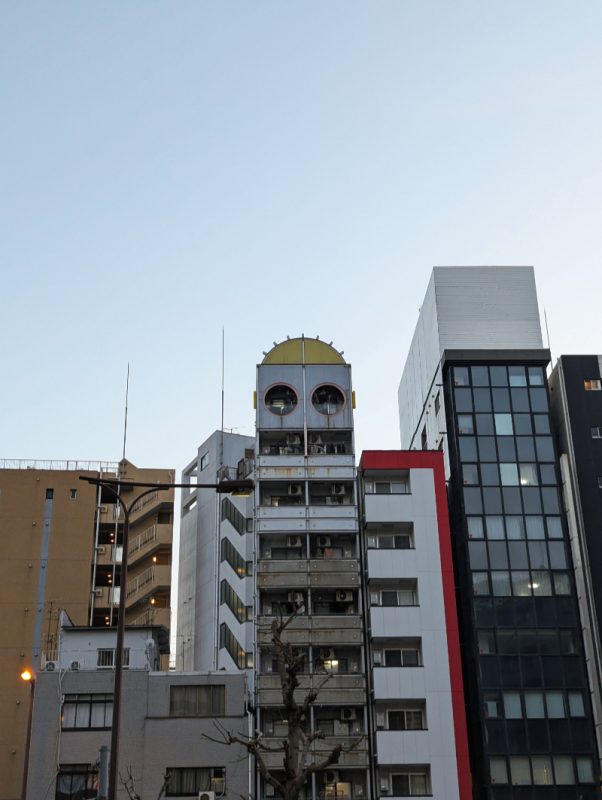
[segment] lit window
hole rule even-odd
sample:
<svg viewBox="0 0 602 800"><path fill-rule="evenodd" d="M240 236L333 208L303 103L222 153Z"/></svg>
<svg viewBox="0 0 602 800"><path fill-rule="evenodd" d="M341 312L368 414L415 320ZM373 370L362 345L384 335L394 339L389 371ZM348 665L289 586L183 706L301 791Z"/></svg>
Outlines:
<svg viewBox="0 0 602 800"><path fill-rule="evenodd" d="M584 389L587 391L602 391L602 384L601 380L597 379L590 379L588 380L584 380Z"/></svg>
<svg viewBox="0 0 602 800"><path fill-rule="evenodd" d="M57 776L56 787L55 800L77 800L80 798L97 796L98 788L98 771L96 766L88 765L61 765Z"/></svg>
<svg viewBox="0 0 602 800"><path fill-rule="evenodd" d="M63 730L72 729L110 729L112 721L113 699L113 694L66 694L63 705L61 721Z"/></svg>
<svg viewBox="0 0 602 800"><path fill-rule="evenodd" d="M115 649L97 649L97 667L100 669L112 669L115 665ZM129 668L130 648L123 648L123 668Z"/></svg>
<svg viewBox="0 0 602 800"><path fill-rule="evenodd" d="M597 426L595 427L591 427L591 434L592 438L598 439L602 438L602 426Z"/></svg>

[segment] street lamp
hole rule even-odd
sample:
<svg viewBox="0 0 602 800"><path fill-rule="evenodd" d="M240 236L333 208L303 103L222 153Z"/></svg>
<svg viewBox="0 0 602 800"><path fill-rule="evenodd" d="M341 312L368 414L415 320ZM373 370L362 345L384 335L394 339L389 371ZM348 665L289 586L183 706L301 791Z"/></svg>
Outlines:
<svg viewBox="0 0 602 800"><path fill-rule="evenodd" d="M250 494L254 488L254 482L250 480L223 480L215 484L199 484L151 483L112 479L104 479L80 476L81 480L108 490L114 495L118 503L119 511L123 513L124 521L123 525L121 570L117 630L117 637L114 661L115 670L113 698L113 709L111 733L108 800L116 800L118 769L118 756L121 692L123 668L123 650L125 627L125 604L126 596L130 515L134 507L143 497L156 491L166 491L176 488L201 488L214 489L217 493L240 494ZM121 487L146 489L127 505L123 503L120 493Z"/></svg>
<svg viewBox="0 0 602 800"><path fill-rule="evenodd" d="M20 678L24 683L28 683L30 687L27 733L22 786L22 800L26 800L28 772L31 741L32 723L33 710L35 687L35 673L30 668L24 668L20 674Z"/></svg>

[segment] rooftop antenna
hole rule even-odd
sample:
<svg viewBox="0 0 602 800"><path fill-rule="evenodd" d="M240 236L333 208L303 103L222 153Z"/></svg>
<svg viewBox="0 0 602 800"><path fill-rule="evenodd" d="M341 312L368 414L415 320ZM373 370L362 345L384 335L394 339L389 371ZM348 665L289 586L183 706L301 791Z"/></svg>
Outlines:
<svg viewBox="0 0 602 800"><path fill-rule="evenodd" d="M130 366L128 361L127 369L126 386L125 401L124 424L123 449L122 459L125 459L126 453L127 427L128 405L129 383Z"/></svg>

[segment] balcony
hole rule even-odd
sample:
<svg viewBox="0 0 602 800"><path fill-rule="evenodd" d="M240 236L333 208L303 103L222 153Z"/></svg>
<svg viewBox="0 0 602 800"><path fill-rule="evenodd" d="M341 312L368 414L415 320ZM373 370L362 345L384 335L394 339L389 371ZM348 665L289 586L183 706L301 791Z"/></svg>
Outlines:
<svg viewBox="0 0 602 800"><path fill-rule="evenodd" d="M292 587L291 588L307 587L309 582L309 577L307 569L309 563L305 560L268 560L264 559L258 562L257 575L257 584L259 587L282 588Z"/></svg>
<svg viewBox="0 0 602 800"><path fill-rule="evenodd" d="M310 688L315 689L322 687L319 691L319 704L348 705L363 705L366 701L364 676L360 674L332 674L329 678L325 672L311 675L299 675L298 699L302 699ZM260 706L269 705L282 706L282 692L280 679L277 674L263 674L258 677L258 688L259 692L258 701Z"/></svg>
<svg viewBox="0 0 602 800"><path fill-rule="evenodd" d="M126 625L138 626L155 625L162 625L168 629L170 626L170 608L158 608L151 605L150 607L141 614L130 619L126 618Z"/></svg>
<svg viewBox="0 0 602 800"><path fill-rule="evenodd" d="M145 529L134 537L130 539L128 549L128 560L130 565L134 564L147 556L160 547L166 545L171 547L172 541L172 526L168 524L153 524Z"/></svg>
<svg viewBox="0 0 602 800"><path fill-rule="evenodd" d="M160 589L168 589L171 582L171 565L153 565L145 570L127 582L126 599L128 605L134 603Z"/></svg>
<svg viewBox="0 0 602 800"><path fill-rule="evenodd" d="M411 520L415 518L417 512L414 507L413 494L366 494L364 497L365 517L367 523L379 522L390 522Z"/></svg>
<svg viewBox="0 0 602 800"><path fill-rule="evenodd" d="M111 604L116 607L119 603L119 586L114 587L99 587L93 590L93 600L94 608L109 608Z"/></svg>
<svg viewBox="0 0 602 800"><path fill-rule="evenodd" d="M354 748L349 752L341 753L336 769L346 766L355 767L364 767L368 764L367 741L365 735L353 737L326 737L313 743L310 751L320 760L328 755L336 745L340 744L347 748ZM268 752L263 755L266 765L270 769L277 769L283 765L283 752ZM267 736L262 739L267 746L273 748L284 744L285 739L269 738Z"/></svg>
<svg viewBox="0 0 602 800"><path fill-rule="evenodd" d="M122 556L122 546L106 545L99 545L96 552L97 552L96 563L100 566L107 566L112 565L114 558L117 565L121 564Z"/></svg>

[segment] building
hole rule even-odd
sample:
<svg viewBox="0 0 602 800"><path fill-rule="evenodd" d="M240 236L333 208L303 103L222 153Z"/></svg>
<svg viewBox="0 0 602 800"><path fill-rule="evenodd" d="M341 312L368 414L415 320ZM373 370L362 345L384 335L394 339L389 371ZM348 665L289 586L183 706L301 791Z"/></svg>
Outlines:
<svg viewBox="0 0 602 800"><path fill-rule="evenodd" d="M226 746L204 737L219 738L215 721L234 734L246 729L245 674L156 672L161 658L169 653L168 632L164 627L154 626L126 627L120 743L120 773L124 779L131 773L136 791L141 797L155 798L169 775L165 797L199 797L202 791L208 800L218 797L237 797L249 795L249 770L241 745ZM36 677L35 696L26 800L51 797L62 800L97 796L100 748L110 744L113 698L115 632L105 627L67 627L62 628L55 668L40 671ZM125 800L129 795L121 786L117 795Z"/></svg>
<svg viewBox="0 0 602 800"><path fill-rule="evenodd" d="M602 542L600 538L600 522L602 518L602 356L575 356L559 357L550 378L550 396L560 458L561 475L576 581L596 726L599 752L602 752L602 628L602 584L597 579L597 570L602 562Z"/></svg>
<svg viewBox="0 0 602 800"><path fill-rule="evenodd" d="M460 632L475 797L505 800L527 796L534 798L597 797L599 766L571 552L561 499L559 463L551 423L546 371L551 355L542 345L533 269L516 267L466 268L434 268L418 321L399 387L401 446L413 449L441 448L445 454L456 583L458 587Z"/></svg>
<svg viewBox="0 0 602 800"><path fill-rule="evenodd" d="M116 624L119 599L122 525L115 518L115 497L83 481L78 477L126 477L134 481L174 481L173 471L140 469L129 463L4 461L0 462L0 611L3 621L3 645L0 649L0 790L1 800L13 800L20 797L26 746L28 691L18 677L23 668L43 669L46 662L54 660L58 639L59 614L64 609L77 625L109 626ZM169 627L173 517L173 490L143 497L139 508L134 507L130 530L129 563L126 608L127 624L162 624ZM133 487L122 495L130 503L142 490Z"/></svg>
<svg viewBox="0 0 602 800"><path fill-rule="evenodd" d="M472 793L452 557L442 453L437 452L363 451L360 462L358 486L361 500L362 542L367 633L370 697L369 714L372 733L375 797L405 797L409 795L426 795L438 798L470 800Z"/></svg>
<svg viewBox="0 0 602 800"><path fill-rule="evenodd" d="M246 667L246 654L253 651L253 621L246 609L252 607L253 587L252 575L253 543L252 531L253 497L217 494L214 488L201 488L198 484L213 484L225 478L246 478L253 468L255 438L216 430L199 448L195 459L183 469L182 482L190 484L190 488L182 490L178 589L177 668L183 670L237 669Z"/></svg>
<svg viewBox="0 0 602 800"><path fill-rule="evenodd" d="M213 664L215 669L246 670L254 711L254 726L269 747L281 747L289 727L282 710L282 688L271 643L271 623L292 616L284 636L303 659L298 698L321 686L309 713L307 733L322 735L313 740L307 760L321 761L337 744L345 747L337 765L316 772L304 789L303 800L363 800L423 793L444 800L468 800L469 774L466 757L465 736L464 708L459 672L453 584L449 579L449 530L440 499L445 490L441 454L389 454L366 453L359 485L356 475L351 367L331 344L303 337L276 344L257 367L255 438L215 433L199 448L197 457L183 471L183 482L191 484L182 499L178 648L180 664ZM222 497L197 485L213 482L221 476L254 478L255 492L250 497ZM403 497L364 497L369 482L379 477L403 481L408 490ZM374 607L371 598L386 606L391 595L415 598L418 583L423 598L419 609ZM276 794L258 773L252 795L263 800ZM267 754L267 765L278 777L282 769L282 751ZM386 536L405 545L383 558ZM448 571L443 582L440 560L445 557ZM408 545L415 529L418 547ZM455 653L450 663L448 647Z"/></svg>

